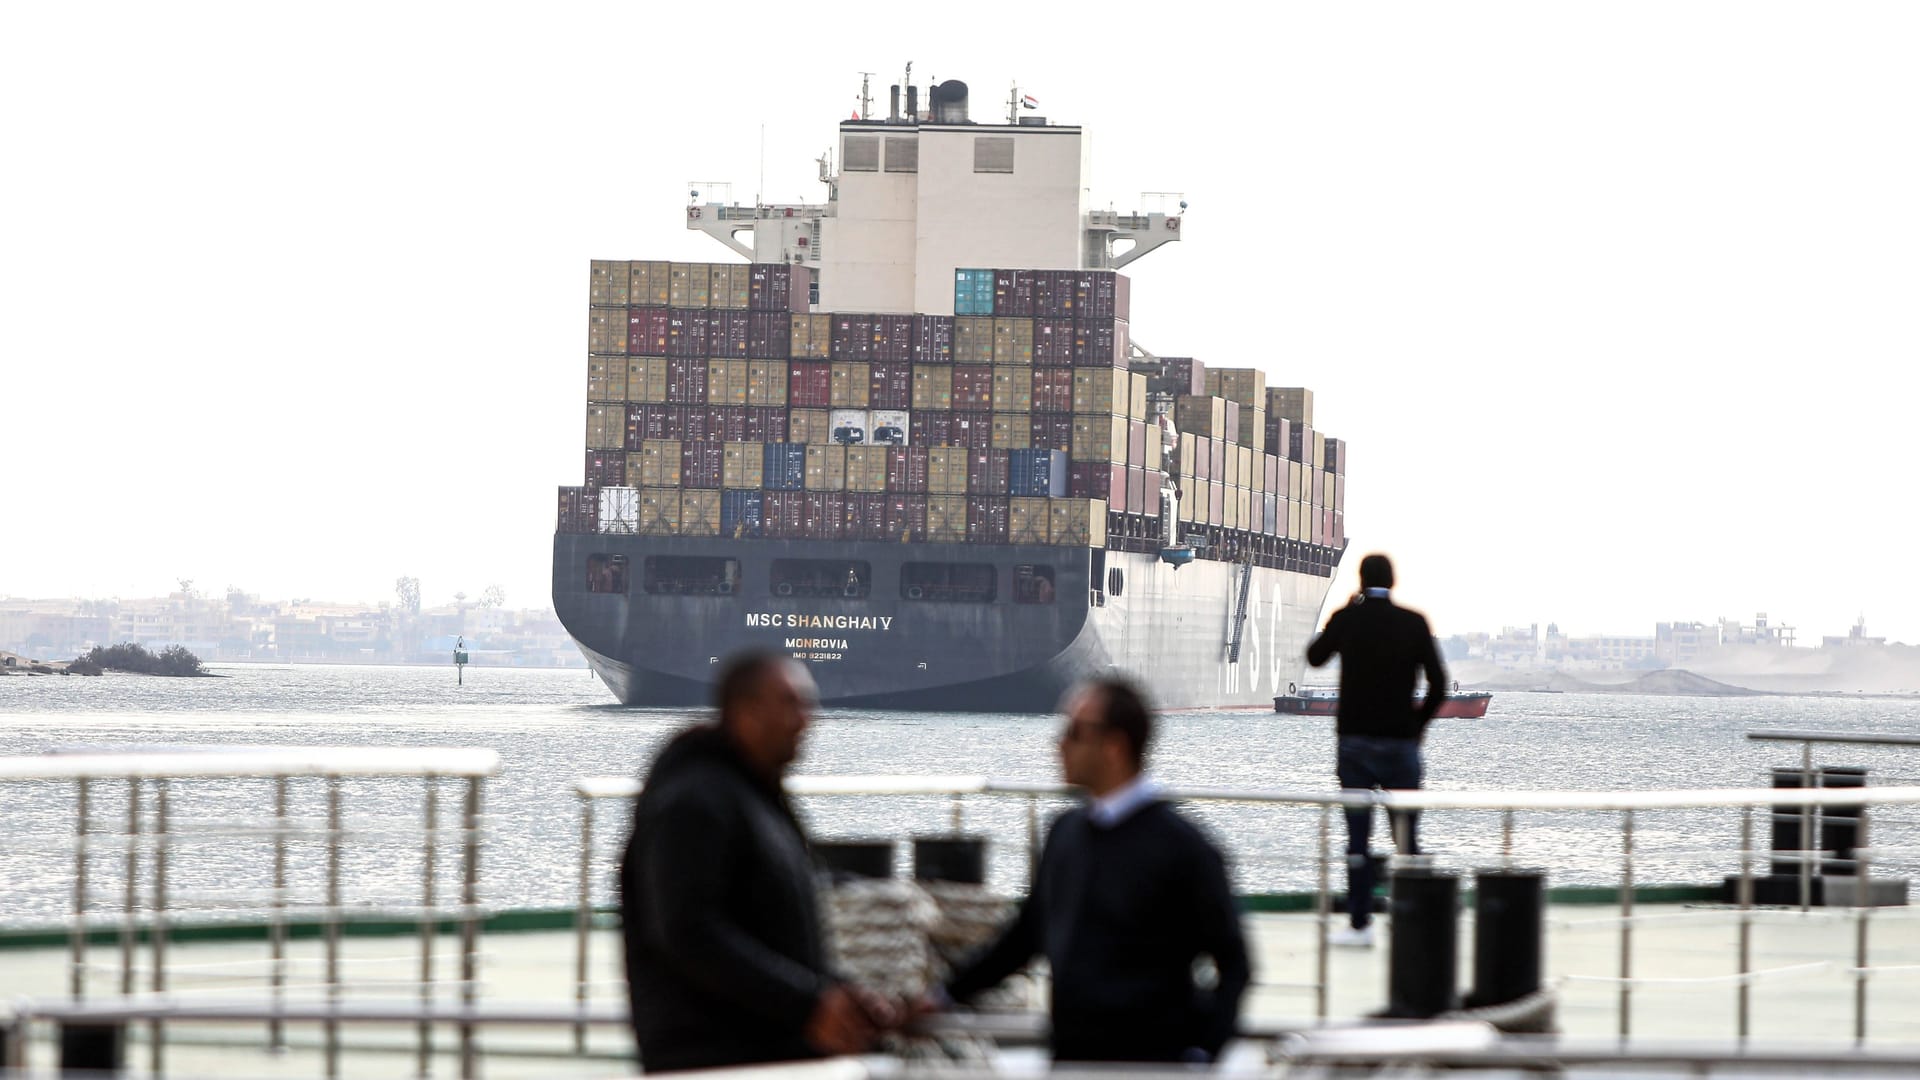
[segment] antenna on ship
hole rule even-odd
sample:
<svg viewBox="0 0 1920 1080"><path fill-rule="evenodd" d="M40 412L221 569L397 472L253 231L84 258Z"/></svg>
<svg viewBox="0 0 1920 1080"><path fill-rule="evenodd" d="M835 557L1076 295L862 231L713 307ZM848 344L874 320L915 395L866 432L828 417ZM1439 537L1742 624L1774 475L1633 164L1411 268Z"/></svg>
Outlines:
<svg viewBox="0 0 1920 1080"><path fill-rule="evenodd" d="M1010 84L1010 94L1008 104L1008 125L1012 126L1018 124L1018 113L1020 101L1020 95L1018 86L1017 82Z"/></svg>
<svg viewBox="0 0 1920 1080"><path fill-rule="evenodd" d="M875 73L862 71L862 84L860 94L860 108L856 119L864 121L869 117L871 104L870 85L870 78Z"/></svg>

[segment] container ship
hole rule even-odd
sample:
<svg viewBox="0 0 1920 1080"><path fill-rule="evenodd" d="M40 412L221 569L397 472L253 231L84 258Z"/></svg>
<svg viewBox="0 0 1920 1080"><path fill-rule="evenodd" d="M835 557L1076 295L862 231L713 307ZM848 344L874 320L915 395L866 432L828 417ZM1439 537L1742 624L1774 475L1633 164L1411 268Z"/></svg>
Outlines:
<svg viewBox="0 0 1920 1080"><path fill-rule="evenodd" d="M780 650L808 663L828 705L959 711L1046 711L1078 679L1117 670L1141 680L1161 707L1264 706L1301 676L1304 652L1345 547L1346 444L1315 429L1310 389L1267 385L1262 367L1230 367L1151 352L1131 329L1132 284L1121 268L1181 238L1184 204L1125 214L1086 206L1088 141L1081 127L1048 122L1015 92L1004 123L972 120L964 83L893 86L885 118L858 111L818 163L825 203L740 206L694 186L685 221L733 253L717 264L594 259L590 270L584 483L559 488L552 597L559 617L614 696L628 705L706 704L716 664L747 646Z"/></svg>

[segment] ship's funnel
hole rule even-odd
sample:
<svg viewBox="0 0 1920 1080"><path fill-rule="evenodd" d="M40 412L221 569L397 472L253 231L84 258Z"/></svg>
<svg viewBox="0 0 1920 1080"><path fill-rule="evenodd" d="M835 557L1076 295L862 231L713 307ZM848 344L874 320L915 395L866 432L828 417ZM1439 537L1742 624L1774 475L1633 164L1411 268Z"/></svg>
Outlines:
<svg viewBox="0 0 1920 1080"><path fill-rule="evenodd" d="M930 105L933 122L938 123L962 124L968 122L968 89L965 83L958 80L948 80L930 87Z"/></svg>
<svg viewBox="0 0 1920 1080"><path fill-rule="evenodd" d="M910 84L906 88L906 105L907 119L911 122L917 123L920 119L918 106L919 96L918 87Z"/></svg>
<svg viewBox="0 0 1920 1080"><path fill-rule="evenodd" d="M896 122L900 121L901 87L897 84L890 87L890 120Z"/></svg>

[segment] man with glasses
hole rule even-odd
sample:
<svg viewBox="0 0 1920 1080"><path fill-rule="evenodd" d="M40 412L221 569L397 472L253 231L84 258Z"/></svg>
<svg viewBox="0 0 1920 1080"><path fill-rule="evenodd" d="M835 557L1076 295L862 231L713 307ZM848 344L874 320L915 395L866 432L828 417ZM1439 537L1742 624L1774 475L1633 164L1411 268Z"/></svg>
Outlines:
<svg viewBox="0 0 1920 1080"><path fill-rule="evenodd" d="M945 999L962 1002L1002 981L1041 954L1051 968L1051 1047L1057 1061L1211 1062L1234 1032L1238 1006L1250 976L1248 958L1223 858L1201 831L1174 810L1142 768L1154 725L1141 691L1125 679L1104 677L1070 694L1067 724L1058 741L1064 779L1086 790L1091 801L1058 817L1048 836L1029 897L1011 927L946 985Z"/></svg>

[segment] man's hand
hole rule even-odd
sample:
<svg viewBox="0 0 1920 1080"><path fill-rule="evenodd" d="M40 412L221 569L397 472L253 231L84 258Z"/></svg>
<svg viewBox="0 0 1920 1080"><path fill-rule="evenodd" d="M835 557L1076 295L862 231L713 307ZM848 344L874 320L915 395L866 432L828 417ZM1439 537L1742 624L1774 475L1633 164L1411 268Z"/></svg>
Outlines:
<svg viewBox="0 0 1920 1080"><path fill-rule="evenodd" d="M836 1056L863 1052L874 1044L878 1029L875 1019L862 999L873 995L844 986L836 985L826 990L820 997L803 1030L803 1036L809 1044L824 1054Z"/></svg>

